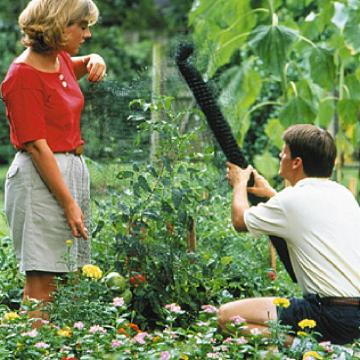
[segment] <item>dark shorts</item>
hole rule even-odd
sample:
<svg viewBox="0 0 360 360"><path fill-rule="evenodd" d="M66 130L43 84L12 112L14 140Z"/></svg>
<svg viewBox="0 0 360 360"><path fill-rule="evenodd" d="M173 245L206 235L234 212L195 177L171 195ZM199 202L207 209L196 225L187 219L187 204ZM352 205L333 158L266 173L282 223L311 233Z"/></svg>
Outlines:
<svg viewBox="0 0 360 360"><path fill-rule="evenodd" d="M297 325L301 320L308 319L315 320L317 325L313 330L321 334L318 341L331 341L332 343L341 345L351 343L356 339L360 338L360 307L356 306L340 305L323 305L316 295L307 295L304 299L290 298L290 306L287 308L278 308L278 318L283 325L290 325L295 332L304 330Z"/></svg>

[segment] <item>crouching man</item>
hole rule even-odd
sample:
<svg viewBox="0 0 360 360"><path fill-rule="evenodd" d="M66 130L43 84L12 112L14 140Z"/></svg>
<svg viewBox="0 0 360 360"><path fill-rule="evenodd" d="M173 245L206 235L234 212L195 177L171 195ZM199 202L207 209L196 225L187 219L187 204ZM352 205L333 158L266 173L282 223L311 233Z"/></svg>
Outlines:
<svg viewBox="0 0 360 360"><path fill-rule="evenodd" d="M330 180L336 157L336 147L333 139L328 132L312 125L292 125L283 135L284 145L280 155L280 175L292 185L277 193L251 166L243 170L229 162L227 177L233 189L232 208L232 222L237 232L247 231L255 235L267 234L283 238L287 245L292 265L299 285L303 293L303 298L291 298L288 308L275 306L271 297L243 299L225 304L220 307L218 321L222 329L235 315L245 319L249 329L256 328L266 336L268 332L266 323L270 320L280 320L282 324L291 326L295 333L300 330L298 323L304 319L313 319L316 324L315 331L322 334L321 341L330 341L335 344L347 344L360 337L360 207L351 192L341 185ZM253 206L249 206L247 191L261 197L268 197L269 201ZM253 171L256 182L253 187L247 189L247 183Z"/></svg>

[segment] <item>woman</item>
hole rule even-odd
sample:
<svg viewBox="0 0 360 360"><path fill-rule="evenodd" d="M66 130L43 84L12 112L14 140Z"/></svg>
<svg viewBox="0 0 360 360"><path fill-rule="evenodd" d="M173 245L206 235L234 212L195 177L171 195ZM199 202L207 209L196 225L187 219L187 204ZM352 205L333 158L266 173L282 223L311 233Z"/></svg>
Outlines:
<svg viewBox="0 0 360 360"><path fill-rule="evenodd" d="M67 240L74 238L71 251L75 269L89 262L90 248L87 229L89 222L89 176L82 154L84 141L80 137L80 116L85 102L77 81L87 73L90 82L100 82L105 75L106 67L104 60L98 55L94 54L78 57L70 57L77 54L82 43L91 36L89 26L96 24L99 12L92 0L31 0L18 18L23 37L22 42L27 48L11 65L1 87L1 91L10 125L10 141L18 151L8 171L5 187L5 208L20 268L26 275L24 293L24 298L32 298L44 302L51 301L51 292L55 290L54 276L71 271L63 259L67 251ZM32 317L47 316L39 311L32 313Z"/></svg>

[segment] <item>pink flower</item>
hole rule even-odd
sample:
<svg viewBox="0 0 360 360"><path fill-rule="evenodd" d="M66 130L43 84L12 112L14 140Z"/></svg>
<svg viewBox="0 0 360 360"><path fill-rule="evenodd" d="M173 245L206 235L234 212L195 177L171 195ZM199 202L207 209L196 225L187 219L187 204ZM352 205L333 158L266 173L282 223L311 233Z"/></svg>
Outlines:
<svg viewBox="0 0 360 360"><path fill-rule="evenodd" d="M50 345L44 342L37 342L34 346L37 348L41 348L45 349L50 347Z"/></svg>
<svg viewBox="0 0 360 360"><path fill-rule="evenodd" d="M75 329L82 330L84 327L84 323L80 321L79 322L75 322L73 326Z"/></svg>
<svg viewBox="0 0 360 360"><path fill-rule="evenodd" d="M237 339L236 338L235 343L239 345L246 344L248 341L245 339L247 338L241 337Z"/></svg>
<svg viewBox="0 0 360 360"><path fill-rule="evenodd" d="M212 353L207 353L207 357L213 359L217 359L221 357L221 354L216 352Z"/></svg>
<svg viewBox="0 0 360 360"><path fill-rule="evenodd" d="M139 344L145 344L145 339L146 337L150 337L150 335L146 332L141 332L134 336L133 340L135 340L133 341Z"/></svg>
<svg viewBox="0 0 360 360"><path fill-rule="evenodd" d="M117 340L113 340L111 344L112 348L116 348L124 344L122 343L124 342Z"/></svg>
<svg viewBox="0 0 360 360"><path fill-rule="evenodd" d="M233 342L233 338L229 337L228 337L222 342L225 343L232 343Z"/></svg>
<svg viewBox="0 0 360 360"><path fill-rule="evenodd" d="M121 297L115 297L113 300L113 306L118 307L122 307L125 303L124 299Z"/></svg>
<svg viewBox="0 0 360 360"><path fill-rule="evenodd" d="M161 352L160 356L160 360L169 360L170 358L170 353L168 351L165 351Z"/></svg>
<svg viewBox="0 0 360 360"><path fill-rule="evenodd" d="M252 328L251 330L250 328L250 333L255 336L261 335L263 333L257 328Z"/></svg>
<svg viewBox="0 0 360 360"><path fill-rule="evenodd" d="M165 308L170 311L176 313L180 314L184 312L185 311L182 311L180 306L175 303L173 303L165 305Z"/></svg>
<svg viewBox="0 0 360 360"><path fill-rule="evenodd" d="M202 308L201 309L206 313L217 313L218 311L218 310L215 306L211 305L204 305L200 307Z"/></svg>
<svg viewBox="0 0 360 360"><path fill-rule="evenodd" d="M230 318L232 325L238 325L245 322L245 319L238 315L234 316Z"/></svg>
<svg viewBox="0 0 360 360"><path fill-rule="evenodd" d="M197 325L199 326L203 326L204 327L209 326L210 323L208 322L198 321Z"/></svg>
<svg viewBox="0 0 360 360"><path fill-rule="evenodd" d="M93 325L95 326L90 327L89 332L93 334L98 333L104 333L102 334L106 333L106 330L102 327L98 325Z"/></svg>
<svg viewBox="0 0 360 360"><path fill-rule="evenodd" d="M35 329L32 330L27 332L25 332L20 335L24 336L28 336L32 338L36 337L38 335L38 331Z"/></svg>

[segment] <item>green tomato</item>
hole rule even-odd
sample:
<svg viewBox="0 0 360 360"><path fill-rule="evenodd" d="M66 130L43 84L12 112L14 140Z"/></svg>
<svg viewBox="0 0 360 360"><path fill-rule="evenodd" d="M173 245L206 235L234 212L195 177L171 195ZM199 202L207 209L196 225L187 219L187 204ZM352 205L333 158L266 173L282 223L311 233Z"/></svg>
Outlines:
<svg viewBox="0 0 360 360"><path fill-rule="evenodd" d="M129 290L131 289L127 289L119 296L123 298L126 304L129 304L131 302L133 295L131 291Z"/></svg>
<svg viewBox="0 0 360 360"><path fill-rule="evenodd" d="M104 280L107 286L112 290L120 293L126 290L128 285L128 282L126 278L121 275L117 272L112 272L107 275L106 276Z"/></svg>

